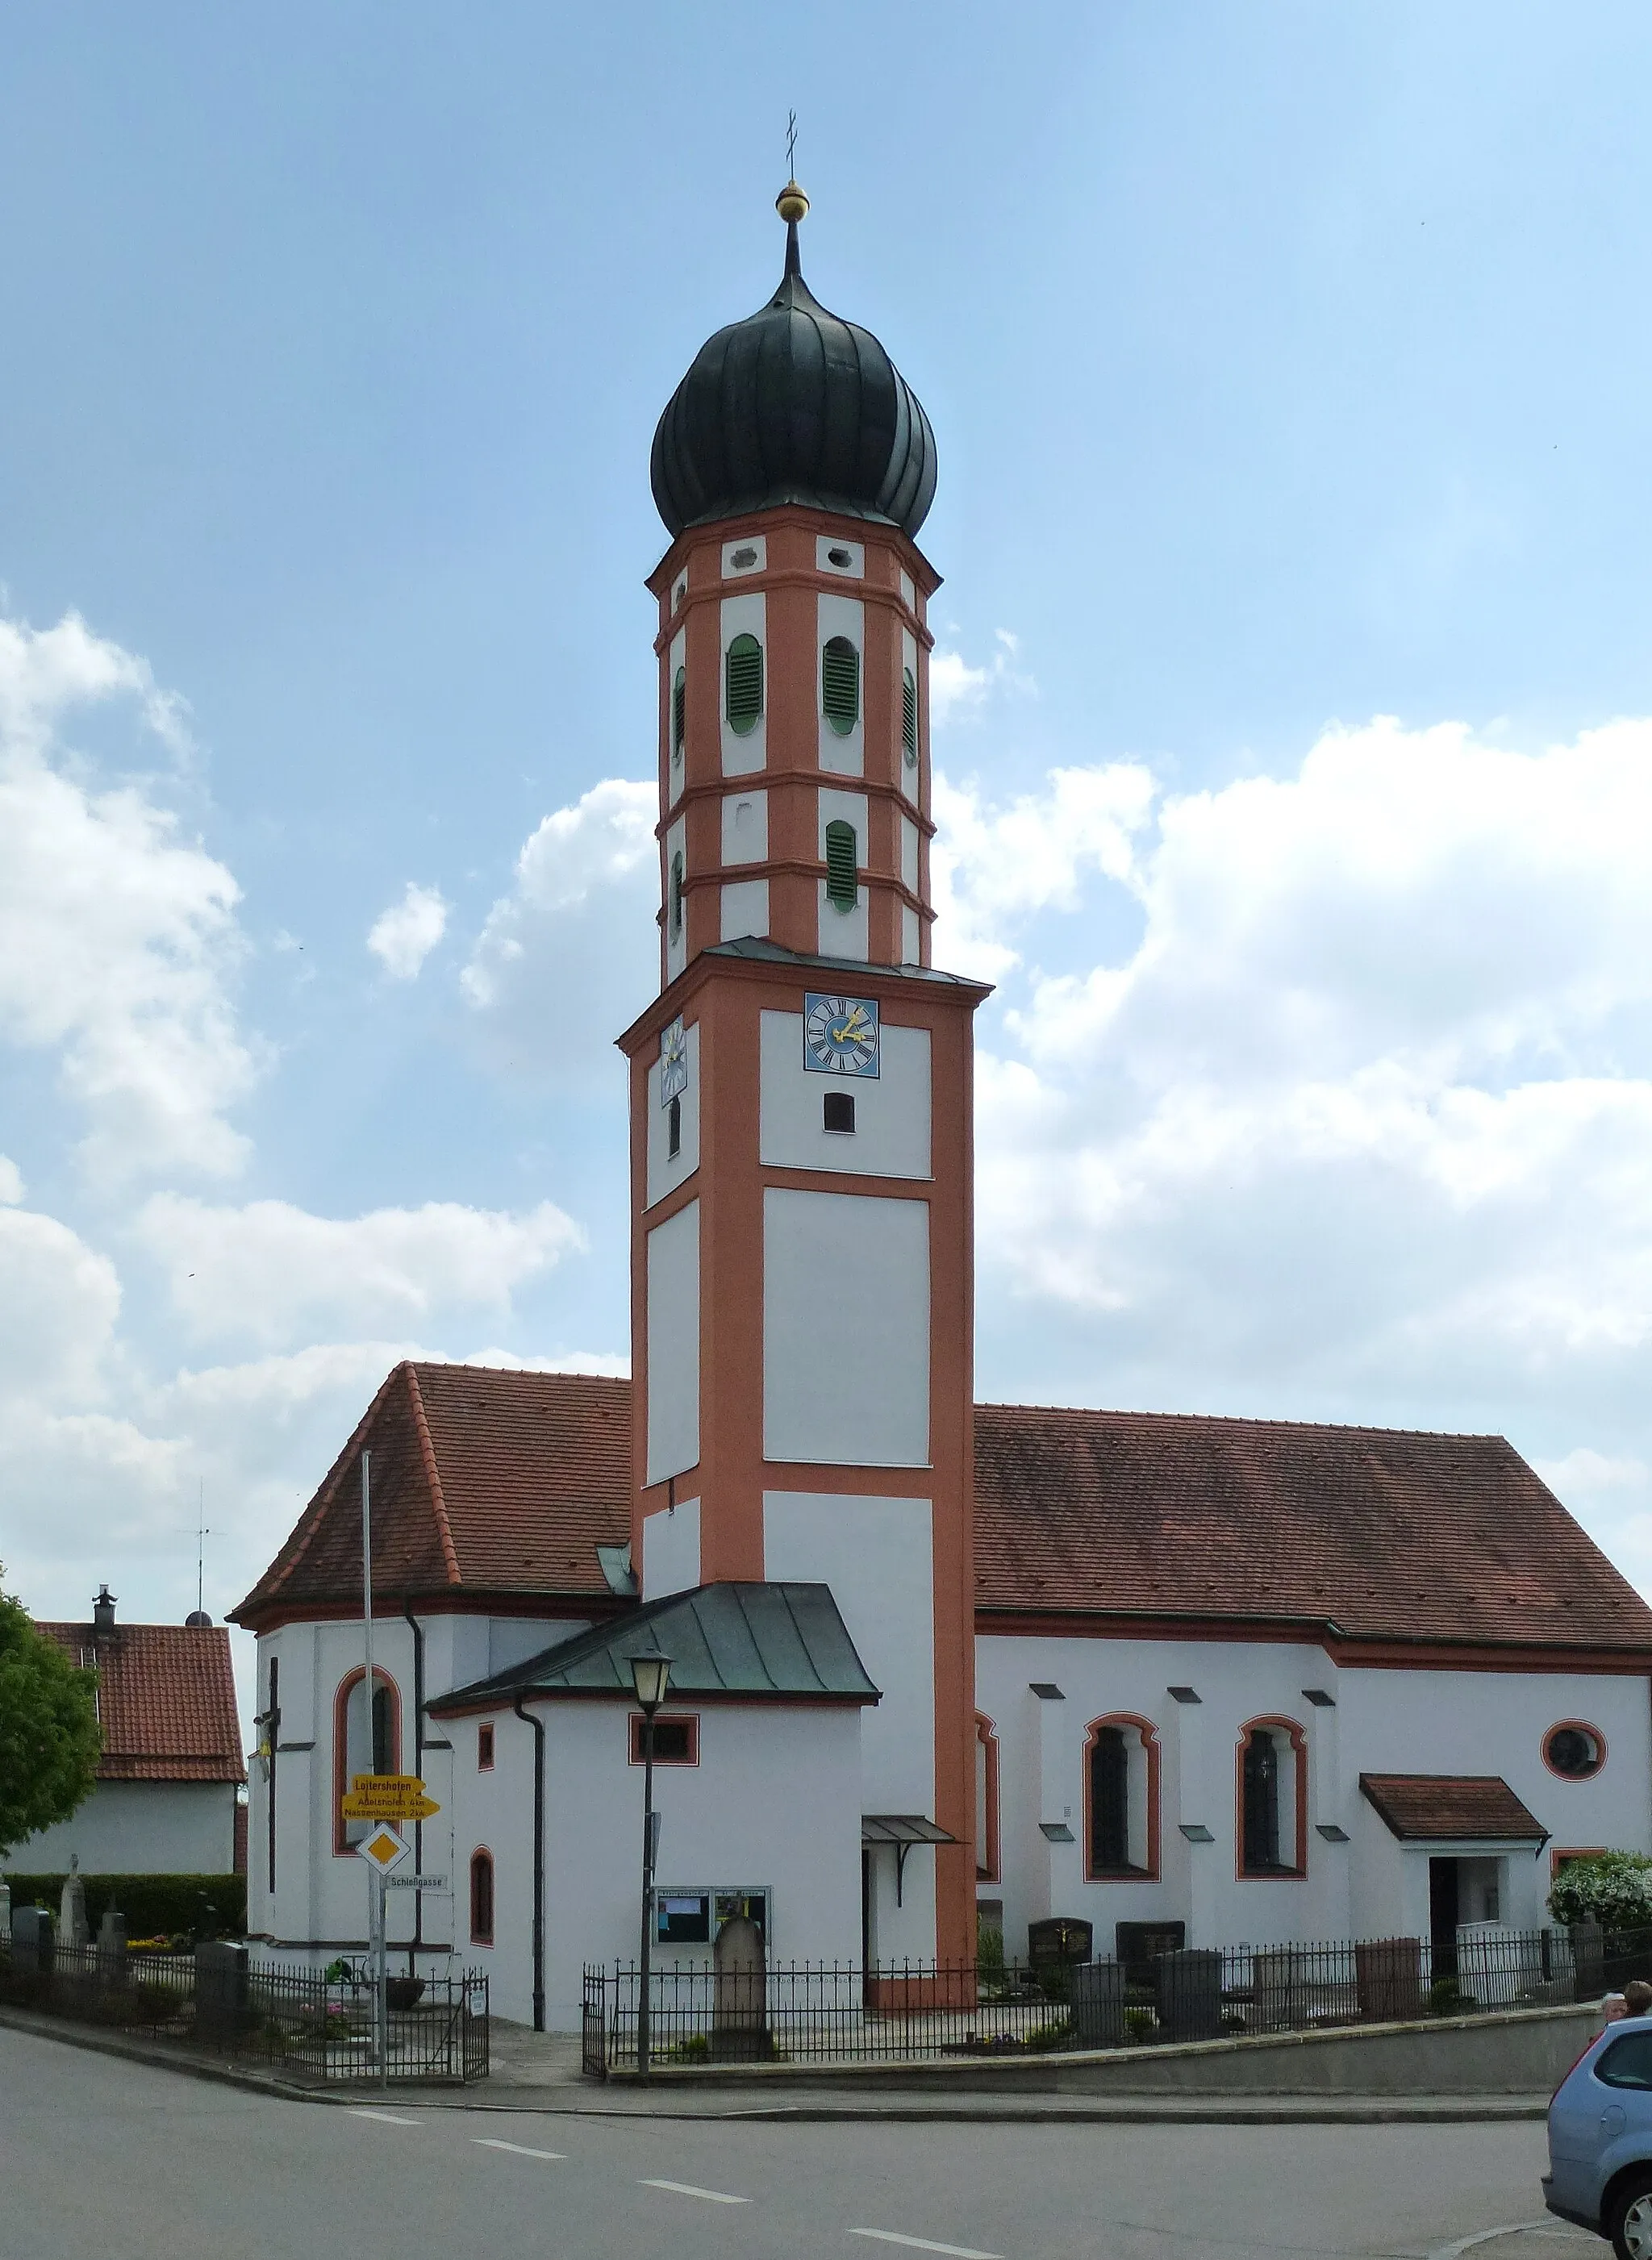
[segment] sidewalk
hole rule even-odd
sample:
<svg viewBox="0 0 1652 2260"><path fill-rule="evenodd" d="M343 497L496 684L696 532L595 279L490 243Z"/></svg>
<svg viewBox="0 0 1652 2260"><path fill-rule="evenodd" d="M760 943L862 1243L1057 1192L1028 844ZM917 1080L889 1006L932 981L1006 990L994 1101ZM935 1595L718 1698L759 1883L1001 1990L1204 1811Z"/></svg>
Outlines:
<svg viewBox="0 0 1652 2260"><path fill-rule="evenodd" d="M591 2083L578 2072L578 2039L495 2024L492 2037L493 2076L470 2087L424 2087L397 2081L388 2092L398 2106L550 2115L800 2122L871 2121L1126 2125L1460 2124L1541 2120L1547 2114L1548 2094L1468 2096L1070 2096L1045 2092L1021 2096L919 2082L844 2085L787 2084L784 2095L759 2081L719 2083L714 2090L646 2085L634 2078ZM345 2107L378 2100L384 2091L363 2087L317 2090L282 2080L277 2075L182 2048L101 2031L22 2010L2 2008L0 2028L283 2100Z"/></svg>

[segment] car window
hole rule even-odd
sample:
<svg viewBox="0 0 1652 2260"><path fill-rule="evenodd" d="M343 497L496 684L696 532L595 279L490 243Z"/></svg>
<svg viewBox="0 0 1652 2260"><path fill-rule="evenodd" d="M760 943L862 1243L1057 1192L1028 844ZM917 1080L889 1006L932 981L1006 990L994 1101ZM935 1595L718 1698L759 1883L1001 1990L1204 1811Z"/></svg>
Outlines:
<svg viewBox="0 0 1652 2260"><path fill-rule="evenodd" d="M1607 2085L1622 2088L1652 2089L1652 2029L1622 2035L1605 2050L1594 2067L1595 2077Z"/></svg>

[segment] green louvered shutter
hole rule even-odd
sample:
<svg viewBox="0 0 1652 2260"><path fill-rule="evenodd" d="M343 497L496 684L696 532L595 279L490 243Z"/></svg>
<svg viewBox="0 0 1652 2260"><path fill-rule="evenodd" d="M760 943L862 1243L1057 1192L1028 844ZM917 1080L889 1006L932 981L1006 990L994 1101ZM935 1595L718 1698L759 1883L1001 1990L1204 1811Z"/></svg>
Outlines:
<svg viewBox="0 0 1652 2260"><path fill-rule="evenodd" d="M730 727L740 736L751 733L763 711L763 651L755 636L743 633L732 639L726 655L726 711Z"/></svg>
<svg viewBox="0 0 1652 2260"><path fill-rule="evenodd" d="M672 691L671 720L671 749L674 764L682 761L684 742L686 696L685 669L680 666L676 672Z"/></svg>
<svg viewBox="0 0 1652 2260"><path fill-rule="evenodd" d="M903 671L902 707L902 731L905 761L908 767L916 767L919 755L917 686L911 669Z"/></svg>
<svg viewBox="0 0 1652 2260"><path fill-rule="evenodd" d="M859 718L859 655L854 645L845 637L833 637L824 647L822 656L822 709L834 733L844 737L851 733Z"/></svg>
<svg viewBox="0 0 1652 2260"><path fill-rule="evenodd" d="M846 821L833 820L825 827L827 898L840 911L852 911L855 906L857 896L857 852L855 829Z"/></svg>

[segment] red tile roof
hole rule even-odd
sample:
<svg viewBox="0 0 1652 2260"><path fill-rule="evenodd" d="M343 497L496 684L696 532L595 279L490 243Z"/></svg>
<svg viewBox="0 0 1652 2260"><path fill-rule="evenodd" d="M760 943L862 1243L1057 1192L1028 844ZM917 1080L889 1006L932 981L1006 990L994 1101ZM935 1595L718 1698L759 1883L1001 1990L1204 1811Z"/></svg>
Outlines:
<svg viewBox="0 0 1652 2260"><path fill-rule="evenodd" d="M407 1362L393 1370L271 1567L232 1616L243 1623L305 1603L361 1603L360 1453L369 1449L375 1593L389 1597L457 1588L500 1595L609 1596L597 1545L625 1545L629 1534L631 1468L630 1385L627 1380Z"/></svg>
<svg viewBox="0 0 1652 2260"><path fill-rule="evenodd" d="M1401 1840L1541 1842L1548 1834L1502 1777L1361 1774L1360 1788L1394 1836Z"/></svg>
<svg viewBox="0 0 1652 2260"><path fill-rule="evenodd" d="M97 1777L104 1781L205 1782L240 1783L245 1771L227 1632L223 1627L117 1623L111 1632L97 1632L92 1625L41 1621L36 1627L78 1663L95 1664L98 1673L98 1714L104 1743Z"/></svg>
<svg viewBox="0 0 1652 2260"><path fill-rule="evenodd" d="M1652 1612L1505 1440L1234 1419L983 1405L976 1407L976 1559L978 1608L986 1609L1305 1620L1361 1639L1627 1647L1652 1645Z"/></svg>
<svg viewBox="0 0 1652 2260"><path fill-rule="evenodd" d="M1652 1649L1652 1612L1505 1440L1199 1417L981 1405L976 1408L976 1573L979 1610L1307 1624L1359 1639ZM371 1448L375 1589L385 1597L447 1591L610 1598L596 1549L629 1538L632 1394L628 1380L411 1362L393 1370L275 1562L234 1615L249 1625L308 1608L360 1606L360 1449Z"/></svg>

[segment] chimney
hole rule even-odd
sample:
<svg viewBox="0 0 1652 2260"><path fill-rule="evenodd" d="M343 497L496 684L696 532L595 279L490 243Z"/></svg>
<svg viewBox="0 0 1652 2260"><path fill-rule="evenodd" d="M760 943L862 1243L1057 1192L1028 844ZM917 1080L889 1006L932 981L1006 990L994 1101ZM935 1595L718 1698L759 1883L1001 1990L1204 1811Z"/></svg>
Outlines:
<svg viewBox="0 0 1652 2260"><path fill-rule="evenodd" d="M116 1597L112 1597L105 1582L101 1584L93 1609L93 1625L95 1633L101 1634L112 1632L115 1622Z"/></svg>

